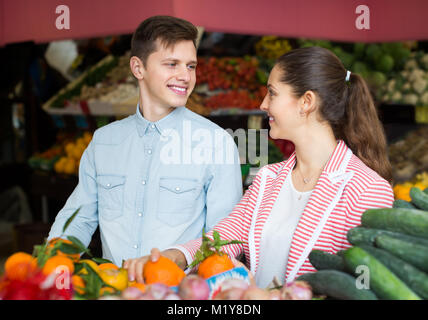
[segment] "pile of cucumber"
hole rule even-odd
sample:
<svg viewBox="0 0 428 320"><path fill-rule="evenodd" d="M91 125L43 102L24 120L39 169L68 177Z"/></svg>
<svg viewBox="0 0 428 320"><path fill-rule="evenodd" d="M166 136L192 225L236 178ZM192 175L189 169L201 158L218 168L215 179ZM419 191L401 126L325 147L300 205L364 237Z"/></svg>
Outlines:
<svg viewBox="0 0 428 320"><path fill-rule="evenodd" d="M350 229L347 234L347 239L353 246L349 249L332 254L319 250L313 250L309 256L310 263L319 271L301 275L297 280L307 281L311 286L314 293L325 296L329 299L354 300L375 300L379 299L396 300L415 300L428 299L428 188L423 191L417 188L412 188L410 192L411 202L396 200L392 208L370 209L363 213L360 226Z"/></svg>

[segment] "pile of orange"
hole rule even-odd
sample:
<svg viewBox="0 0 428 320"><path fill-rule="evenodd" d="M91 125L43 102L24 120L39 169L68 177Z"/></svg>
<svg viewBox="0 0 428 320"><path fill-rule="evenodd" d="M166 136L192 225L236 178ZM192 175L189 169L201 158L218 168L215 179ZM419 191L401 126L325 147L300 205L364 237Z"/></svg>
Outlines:
<svg viewBox="0 0 428 320"><path fill-rule="evenodd" d="M105 263L97 264L95 261L87 259L80 259L80 254L67 254L58 249L54 252L52 249L61 242L71 244L72 242L65 239L55 238L48 243L44 252L46 256L39 261L33 256L24 252L18 252L13 254L6 260L4 276L0 282L0 291L5 281L30 279L37 274L41 274L48 276L54 273L58 275L65 273L70 274L71 282L74 292L84 297L90 291L97 292L96 287L90 288L88 286L87 280L94 276L102 281L98 296L115 293L123 290L129 286L135 286L144 292L144 284L128 283L128 277L127 270L120 268L112 263ZM96 273L89 272L89 268Z"/></svg>
<svg viewBox="0 0 428 320"><path fill-rule="evenodd" d="M92 134L89 132L84 132L82 136L78 138L74 141L68 142L64 145L65 155L59 158L59 160L55 163L54 168L55 172L59 173L70 174L77 174L82 154L89 144L92 138Z"/></svg>

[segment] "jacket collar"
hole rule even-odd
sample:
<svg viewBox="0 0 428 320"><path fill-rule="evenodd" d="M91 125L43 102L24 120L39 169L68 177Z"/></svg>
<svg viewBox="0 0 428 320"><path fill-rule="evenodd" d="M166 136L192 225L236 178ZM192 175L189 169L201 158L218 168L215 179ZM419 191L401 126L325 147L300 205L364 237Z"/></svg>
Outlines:
<svg viewBox="0 0 428 320"><path fill-rule="evenodd" d="M326 164L321 174L322 175L333 176L344 173L345 168L342 165L347 152L349 149L343 140L339 140L332 154ZM287 175L289 171L293 169L296 163L296 152L294 151L288 159L282 162L283 165L278 167L279 170L277 172L278 175Z"/></svg>

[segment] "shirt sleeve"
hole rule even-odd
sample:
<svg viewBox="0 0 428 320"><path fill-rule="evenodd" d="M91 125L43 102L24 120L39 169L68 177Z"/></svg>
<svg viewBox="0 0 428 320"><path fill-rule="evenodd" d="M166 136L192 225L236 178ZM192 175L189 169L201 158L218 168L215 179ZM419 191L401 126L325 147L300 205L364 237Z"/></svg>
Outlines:
<svg viewBox="0 0 428 320"><path fill-rule="evenodd" d="M48 240L57 237L65 238L68 236L73 236L77 238L86 246L90 245L91 238L98 225L97 195L96 172L94 162L94 144L92 140L81 157L79 168L79 180L78 184L66 202L65 206L61 209L57 215L49 233ZM66 222L79 207L80 209L78 213L63 234L63 228Z"/></svg>
<svg viewBox="0 0 428 320"><path fill-rule="evenodd" d="M358 199L354 200L353 201L352 196L348 202L348 215L346 221L344 233L345 237L343 240L343 249L351 247L351 244L347 241L346 236L348 230L355 227L361 225L361 217L365 211L369 209L380 208L391 208L393 204L394 198L393 191L390 184L385 180L376 180L360 195Z"/></svg>
<svg viewBox="0 0 428 320"><path fill-rule="evenodd" d="M209 182L206 187L206 214L205 229L210 230L223 218L229 214L242 197L243 188L242 187L242 177L238 150L231 136L226 133L227 137L226 142L226 147L220 149L216 148L215 152L221 152L225 153L224 163L219 164L215 163L211 166ZM233 153L233 163L227 161L228 156L227 152Z"/></svg>

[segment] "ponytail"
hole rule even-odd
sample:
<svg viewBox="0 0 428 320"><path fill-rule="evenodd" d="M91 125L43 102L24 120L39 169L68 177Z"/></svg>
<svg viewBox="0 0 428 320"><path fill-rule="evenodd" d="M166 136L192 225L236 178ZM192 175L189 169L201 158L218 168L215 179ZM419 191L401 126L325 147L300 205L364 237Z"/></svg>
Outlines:
<svg viewBox="0 0 428 320"><path fill-rule="evenodd" d="M342 139L359 158L369 167L390 183L392 179L391 166L388 159L386 138L375 107L371 94L365 82L361 76L351 73L350 77L339 58L327 49L318 47L307 47L289 51L278 59L276 64L282 71L281 82L292 86L295 96L300 97L309 90L316 92L320 99L319 112L321 118L329 123L333 130L336 139Z"/></svg>
<svg viewBox="0 0 428 320"><path fill-rule="evenodd" d="M386 137L370 92L363 78L357 74L351 74L350 80L347 84L348 88L347 102L345 106L345 120L341 128L342 138L355 154L359 158L368 166L389 182L392 182L392 172L390 163L388 159Z"/></svg>

